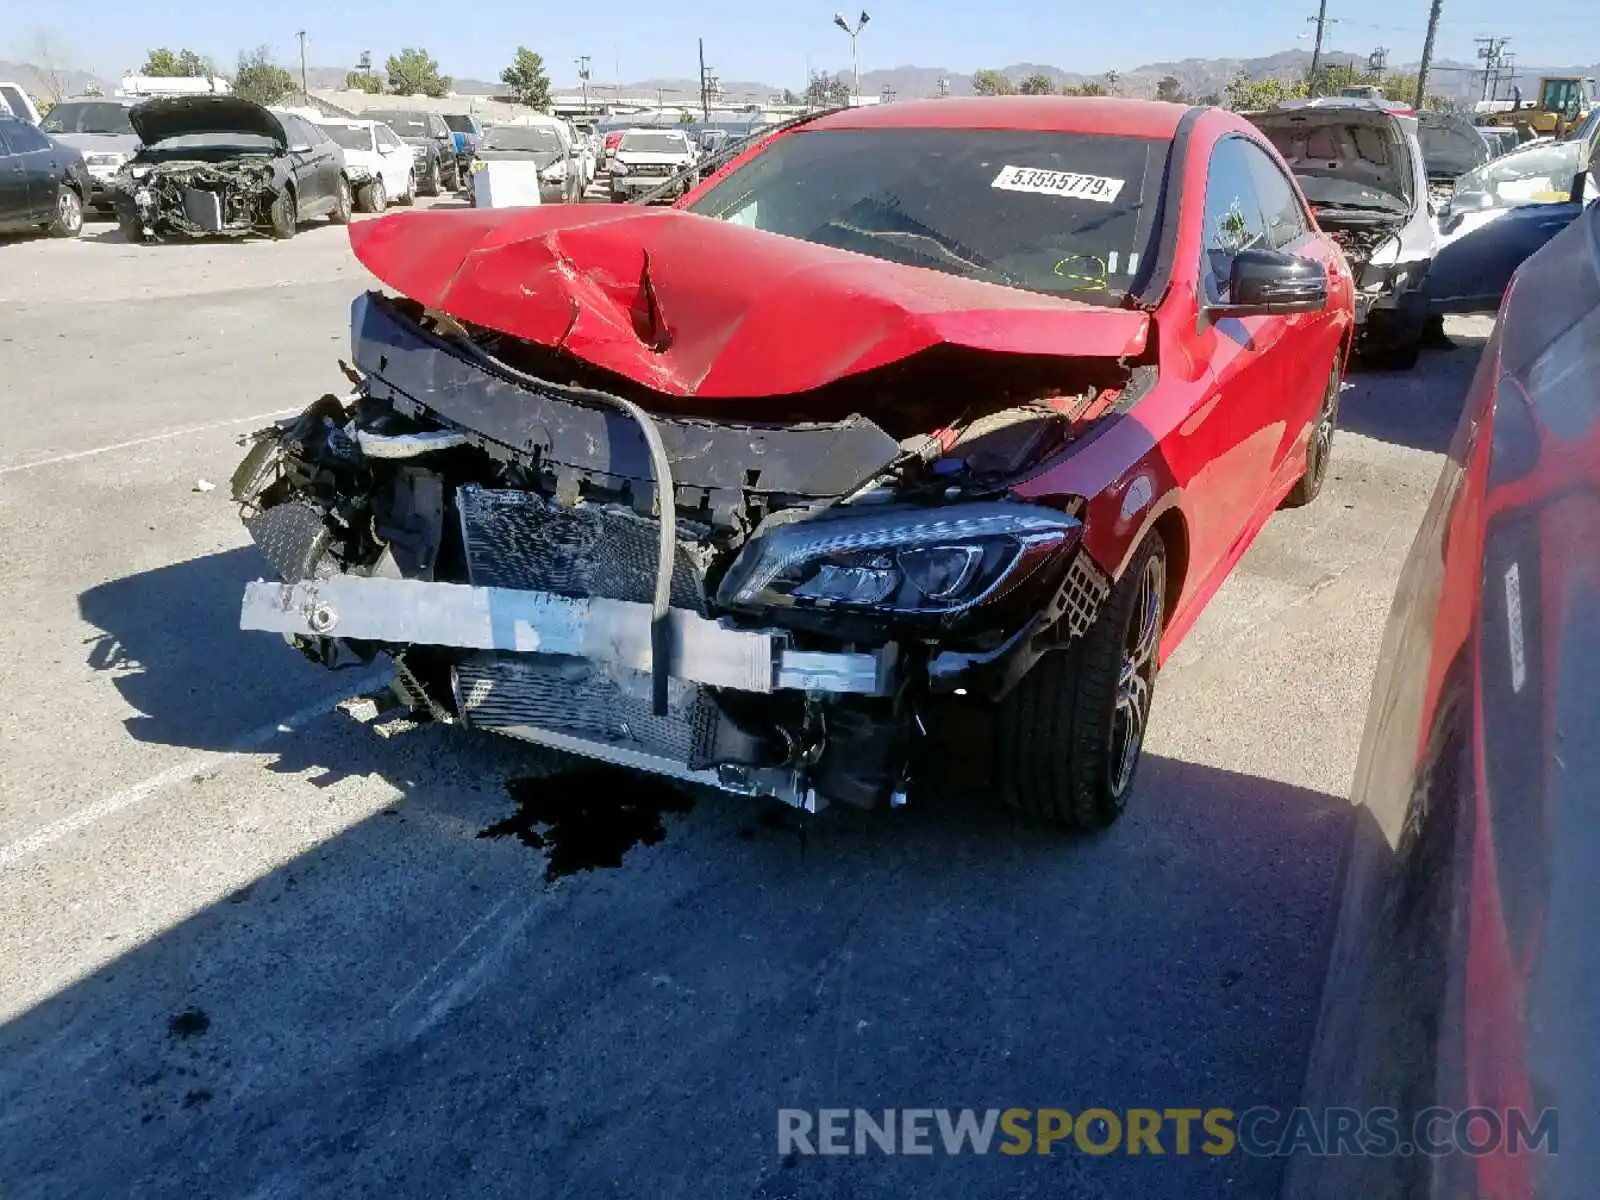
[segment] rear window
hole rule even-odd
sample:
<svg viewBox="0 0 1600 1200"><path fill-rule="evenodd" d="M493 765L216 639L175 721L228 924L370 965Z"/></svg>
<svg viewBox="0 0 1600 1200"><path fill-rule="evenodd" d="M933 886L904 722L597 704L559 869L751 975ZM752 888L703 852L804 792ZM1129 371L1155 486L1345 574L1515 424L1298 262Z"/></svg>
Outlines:
<svg viewBox="0 0 1600 1200"><path fill-rule="evenodd" d="M690 206L696 213L894 262L1091 302L1120 303L1153 257L1160 186L1170 145L1167 140L1029 131L897 129L815 131L779 137Z"/></svg>
<svg viewBox="0 0 1600 1200"><path fill-rule="evenodd" d="M1425 117L1419 121L1417 136L1423 154L1425 169L1431 181L1453 180L1487 161L1490 156L1489 150L1475 128L1463 122L1459 124Z"/></svg>
<svg viewBox="0 0 1600 1200"><path fill-rule="evenodd" d="M388 116L385 121L400 137L426 137L431 135L427 114L398 112Z"/></svg>
<svg viewBox="0 0 1600 1200"><path fill-rule="evenodd" d="M623 151L662 154L682 154L688 151L686 139L679 133L630 132L623 135L618 148Z"/></svg>
<svg viewBox="0 0 1600 1200"><path fill-rule="evenodd" d="M499 126L487 133L479 144L479 149L486 151L522 151L534 153L561 153L563 146L558 134L549 127L531 127Z"/></svg>
<svg viewBox="0 0 1600 1200"><path fill-rule="evenodd" d="M475 133L472 117L461 115L444 115L443 120L448 129L455 133Z"/></svg>
<svg viewBox="0 0 1600 1200"><path fill-rule="evenodd" d="M87 134L136 136L128 116L128 106L102 101L88 102L67 102L57 105L42 121L41 128L49 134Z"/></svg>

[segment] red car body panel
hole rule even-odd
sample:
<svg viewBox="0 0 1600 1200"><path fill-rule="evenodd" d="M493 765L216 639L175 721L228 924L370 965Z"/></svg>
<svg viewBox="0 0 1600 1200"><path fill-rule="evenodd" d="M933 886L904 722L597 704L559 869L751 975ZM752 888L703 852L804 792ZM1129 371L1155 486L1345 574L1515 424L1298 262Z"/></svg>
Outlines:
<svg viewBox="0 0 1600 1200"><path fill-rule="evenodd" d="M875 259L671 209L553 206L402 215L350 227L356 257L383 282L417 301L486 327L560 350L669 396L742 399L803 393L942 345L1003 354L1117 358L1142 354L1150 318L1139 311L1106 308Z"/></svg>
<svg viewBox="0 0 1600 1200"><path fill-rule="evenodd" d="M678 211L588 207L398 215L350 227L356 255L381 279L409 297L458 317L562 350L672 398L739 399L798 394L944 344L992 354L1154 362L1159 378L1124 412L1101 422L1090 440L1012 489L1022 500L1087 502L1084 548L1105 569L1117 577L1142 538L1160 521L1176 563L1160 656L1169 654L1304 470L1306 445L1332 368L1341 367L1354 329L1354 283L1342 252L1320 230L1300 197L1311 235L1293 248L1327 268L1329 303L1319 312L1213 320L1201 308L1203 222L1209 159L1219 139L1242 137L1282 166L1277 153L1252 124L1224 110L1108 98L955 98L829 113L762 140L682 199L679 210L780 139L833 131L929 128L1032 130L1174 139L1164 204L1159 293L1132 297L1124 307L1099 306L895 264Z"/></svg>

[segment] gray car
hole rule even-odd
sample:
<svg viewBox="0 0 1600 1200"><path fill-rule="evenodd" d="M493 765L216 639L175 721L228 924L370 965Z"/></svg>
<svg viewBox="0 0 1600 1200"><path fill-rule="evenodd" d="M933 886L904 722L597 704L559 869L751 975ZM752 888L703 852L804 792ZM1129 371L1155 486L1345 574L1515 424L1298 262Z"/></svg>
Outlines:
<svg viewBox="0 0 1600 1200"><path fill-rule="evenodd" d="M140 149L140 140L129 119L128 113L139 102L139 98L123 97L84 96L62 100L43 118L40 128L57 142L77 149L83 156L90 180L90 193L86 199L88 208L109 215L114 209L108 186L117 173Z"/></svg>

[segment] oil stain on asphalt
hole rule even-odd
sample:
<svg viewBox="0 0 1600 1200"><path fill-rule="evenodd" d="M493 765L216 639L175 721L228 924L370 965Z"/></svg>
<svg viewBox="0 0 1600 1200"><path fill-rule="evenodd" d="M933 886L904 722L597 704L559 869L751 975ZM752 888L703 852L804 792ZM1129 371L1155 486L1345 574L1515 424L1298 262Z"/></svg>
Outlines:
<svg viewBox="0 0 1600 1200"><path fill-rule="evenodd" d="M689 812L694 796L672 784L603 766L555 775L510 780L506 787L517 804L517 812L478 833L480 838L515 837L525 845L547 853L545 879L550 881L598 867L617 868L632 847L657 844L665 838L664 814Z"/></svg>

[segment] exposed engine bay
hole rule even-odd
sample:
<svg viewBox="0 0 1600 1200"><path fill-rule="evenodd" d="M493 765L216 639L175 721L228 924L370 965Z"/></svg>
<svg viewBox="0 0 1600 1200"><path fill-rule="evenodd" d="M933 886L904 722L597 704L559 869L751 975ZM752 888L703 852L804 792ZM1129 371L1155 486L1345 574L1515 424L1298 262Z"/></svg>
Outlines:
<svg viewBox="0 0 1600 1200"><path fill-rule="evenodd" d="M1353 227L1341 226L1327 217L1320 217L1320 223L1324 230L1341 248L1358 278L1362 269L1368 264L1378 246L1393 236L1393 231L1387 227L1374 228L1370 225Z"/></svg>
<svg viewBox="0 0 1600 1200"><path fill-rule="evenodd" d="M1009 495L1014 480L1074 447L1153 384L1155 367L1097 360L928 354L785 404L718 403L712 416L546 348L374 292L352 306L352 395L322 397L297 417L259 432L232 482L250 534L282 581L248 585L241 627L281 633L313 660L333 668L393 657L399 689L414 711L581 755L814 810L833 801L872 806L904 800L927 705L955 692L995 700L1036 660L1089 628L1111 584L1081 547L1081 502L1046 508Z"/></svg>
<svg viewBox="0 0 1600 1200"><path fill-rule="evenodd" d="M176 233L189 235L246 234L266 224L279 191L271 161L263 157L221 162L179 160L150 165L138 164L127 170L117 186L130 194L140 224L146 232L157 236Z"/></svg>

